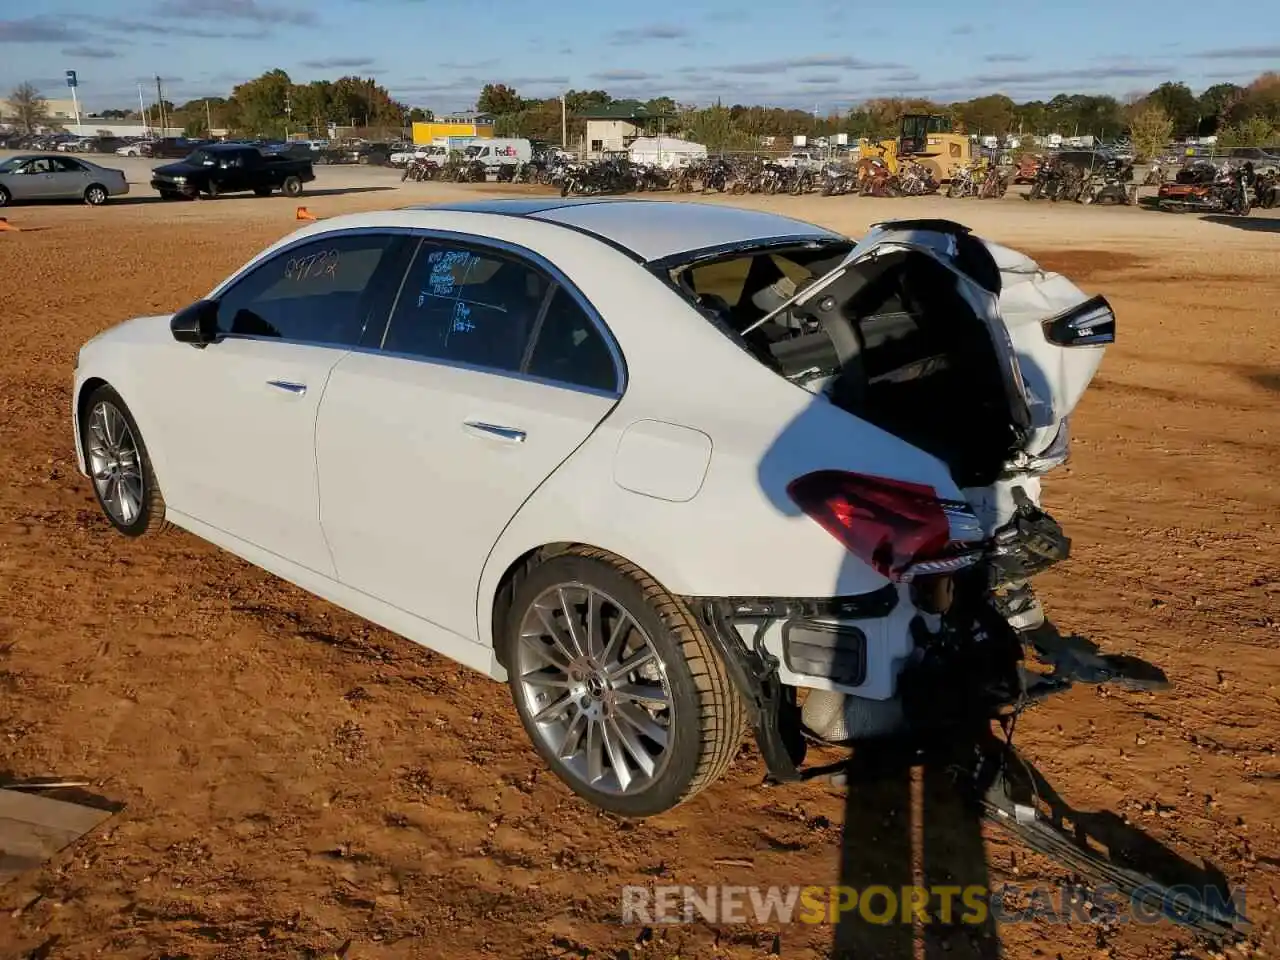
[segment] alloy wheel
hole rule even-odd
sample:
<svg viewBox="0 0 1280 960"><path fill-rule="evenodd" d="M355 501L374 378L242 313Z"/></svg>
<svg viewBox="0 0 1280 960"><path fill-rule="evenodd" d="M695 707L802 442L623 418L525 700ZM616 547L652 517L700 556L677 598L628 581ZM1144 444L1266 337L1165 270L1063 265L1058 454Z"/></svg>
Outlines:
<svg viewBox="0 0 1280 960"><path fill-rule="evenodd" d="M144 484L141 461L137 442L122 412L113 403L103 400L94 405L89 418L86 452L90 473L98 495L104 507L113 519L125 526L134 523L140 514L144 500Z"/></svg>
<svg viewBox="0 0 1280 960"><path fill-rule="evenodd" d="M647 632L620 602L595 587L579 583L564 583L546 589L528 606L521 621L513 687L538 735L567 775L596 790L617 795L633 795L651 786L663 774L674 738L675 706L665 665Z"/></svg>
<svg viewBox="0 0 1280 960"><path fill-rule="evenodd" d="M102 187L94 186L88 189L86 196L87 202L92 205L102 205L107 199L107 193Z"/></svg>

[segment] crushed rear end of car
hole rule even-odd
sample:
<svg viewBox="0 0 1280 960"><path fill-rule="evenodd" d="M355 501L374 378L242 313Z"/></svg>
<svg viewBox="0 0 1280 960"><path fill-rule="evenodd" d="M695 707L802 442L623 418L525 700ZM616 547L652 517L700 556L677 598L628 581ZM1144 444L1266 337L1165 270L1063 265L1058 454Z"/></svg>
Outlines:
<svg viewBox="0 0 1280 960"><path fill-rule="evenodd" d="M772 778L791 781L838 770L846 777L871 755L896 766L943 762L983 814L1079 872L1167 908L1169 888L1063 828L1063 807L1044 804L1046 784L1011 746L1013 727L1020 712L1081 682L1150 690L1168 686L1161 670L1136 658L1102 654L1093 642L1057 632L1032 591L1031 579L1070 556L1070 538L1040 503L1041 478L1068 458L1070 417L1116 335L1111 305L1015 251L979 239L959 224L939 219L878 223L858 245L823 262L820 250L811 256L812 276L799 279L767 250L737 252L753 259L734 298L705 293L697 275L672 277L713 322L779 375L945 464L961 496L895 478L890 461L879 476L823 469L796 476L787 491L795 506L885 579L884 588L858 596L815 598L687 598L706 631L716 642L755 718L758 746ZM1174 920L1222 935L1242 920L1221 897L1196 897ZM852 745L853 760L818 768L803 766L810 746Z"/></svg>

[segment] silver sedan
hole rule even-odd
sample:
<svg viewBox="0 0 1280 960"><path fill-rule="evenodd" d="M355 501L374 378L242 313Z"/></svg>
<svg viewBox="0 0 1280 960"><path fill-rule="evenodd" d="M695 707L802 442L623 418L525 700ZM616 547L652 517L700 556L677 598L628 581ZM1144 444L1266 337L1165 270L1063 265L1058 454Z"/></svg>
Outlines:
<svg viewBox="0 0 1280 960"><path fill-rule="evenodd" d="M20 155L0 161L0 208L14 201L34 201L80 199L91 205L102 205L110 197L128 194L129 185L123 172L70 156L45 154L41 155Z"/></svg>

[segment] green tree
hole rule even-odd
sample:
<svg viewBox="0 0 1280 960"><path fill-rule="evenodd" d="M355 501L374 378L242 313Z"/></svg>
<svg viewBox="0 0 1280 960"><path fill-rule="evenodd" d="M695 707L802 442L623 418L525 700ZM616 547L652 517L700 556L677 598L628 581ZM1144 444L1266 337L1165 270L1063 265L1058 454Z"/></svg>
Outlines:
<svg viewBox="0 0 1280 960"><path fill-rule="evenodd" d="M335 108L334 85L328 81L314 81L304 85L295 85L291 92L291 104L292 118L295 123L317 131L325 129L330 122L338 120L344 112ZM349 118L344 116L341 121L345 124Z"/></svg>
<svg viewBox="0 0 1280 960"><path fill-rule="evenodd" d="M677 112L677 105L672 98L665 96L660 96L647 101L645 105L648 110L652 113L658 115L674 116Z"/></svg>
<svg viewBox="0 0 1280 960"><path fill-rule="evenodd" d="M1130 136L1137 160L1151 160L1167 148L1174 131L1174 123L1161 106L1150 104L1137 111L1130 122Z"/></svg>
<svg viewBox="0 0 1280 960"><path fill-rule="evenodd" d="M1232 110L1245 94L1244 88L1232 83L1221 83L1208 87L1198 98L1199 113L1201 118L1198 133L1202 135L1211 135L1228 122Z"/></svg>
<svg viewBox="0 0 1280 960"><path fill-rule="evenodd" d="M608 93L602 90L588 91L569 90L565 95L565 100L568 111L573 114L577 114L612 103L613 99Z"/></svg>
<svg viewBox="0 0 1280 960"><path fill-rule="evenodd" d="M238 105L237 132L258 136L282 136L286 123L285 107L293 86L289 76L284 70L276 68L233 88L232 98Z"/></svg>
<svg viewBox="0 0 1280 960"><path fill-rule="evenodd" d="M31 134L48 116L47 102L34 85L28 82L24 82L16 86L9 95L8 102L19 127L25 134Z"/></svg>
<svg viewBox="0 0 1280 960"><path fill-rule="evenodd" d="M418 107L409 109L407 118L410 123L419 122L431 122L434 118L434 114L431 110Z"/></svg>
<svg viewBox="0 0 1280 960"><path fill-rule="evenodd" d="M477 100L477 108L479 112L499 117L519 112L524 105L516 90L502 83L494 84L490 83L484 85Z"/></svg>
<svg viewBox="0 0 1280 960"><path fill-rule="evenodd" d="M751 150L759 145L751 136L735 126L729 109L718 103L714 106L699 110L687 110L680 118L680 127L688 139L704 145L712 152L725 152Z"/></svg>
<svg viewBox="0 0 1280 960"><path fill-rule="evenodd" d="M1019 105L1015 110L1014 128L1025 135L1042 135L1050 132L1046 105L1043 101L1035 100Z"/></svg>
<svg viewBox="0 0 1280 960"><path fill-rule="evenodd" d="M1148 105L1160 107L1174 125L1174 134L1178 136L1192 135L1197 132L1201 113L1199 101L1185 83L1166 82L1161 84L1150 93L1146 99Z"/></svg>
<svg viewBox="0 0 1280 960"><path fill-rule="evenodd" d="M1268 119L1264 117L1252 117L1239 123L1227 125L1219 130L1216 146L1226 149L1243 146L1269 146L1280 138L1280 129Z"/></svg>
<svg viewBox="0 0 1280 960"><path fill-rule="evenodd" d="M1015 127L1016 105L1008 96L996 94L974 99L958 105L959 112L966 130L970 133L1002 137Z"/></svg>

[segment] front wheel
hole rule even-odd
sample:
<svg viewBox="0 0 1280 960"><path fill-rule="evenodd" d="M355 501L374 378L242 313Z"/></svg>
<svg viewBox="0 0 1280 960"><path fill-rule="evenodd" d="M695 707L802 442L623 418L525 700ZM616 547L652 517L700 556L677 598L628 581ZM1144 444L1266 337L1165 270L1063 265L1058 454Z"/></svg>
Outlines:
<svg viewBox="0 0 1280 960"><path fill-rule="evenodd" d="M685 605L633 564L598 549L578 548L541 562L515 583L510 610L497 639L517 711L539 755L573 791L601 809L626 817L648 817L675 807L715 781L730 765L746 725L745 704L733 686L716 651Z"/></svg>
<svg viewBox="0 0 1280 960"><path fill-rule="evenodd" d="M120 532L133 538L165 529L165 504L140 432L130 411L115 390L104 384L93 390L80 407L79 423L81 447L97 501L110 522Z"/></svg>
<svg viewBox="0 0 1280 960"><path fill-rule="evenodd" d="M282 185L282 190L285 195L289 197L297 197L301 195L303 191L303 185L301 180L295 176L290 176L285 179Z"/></svg>

